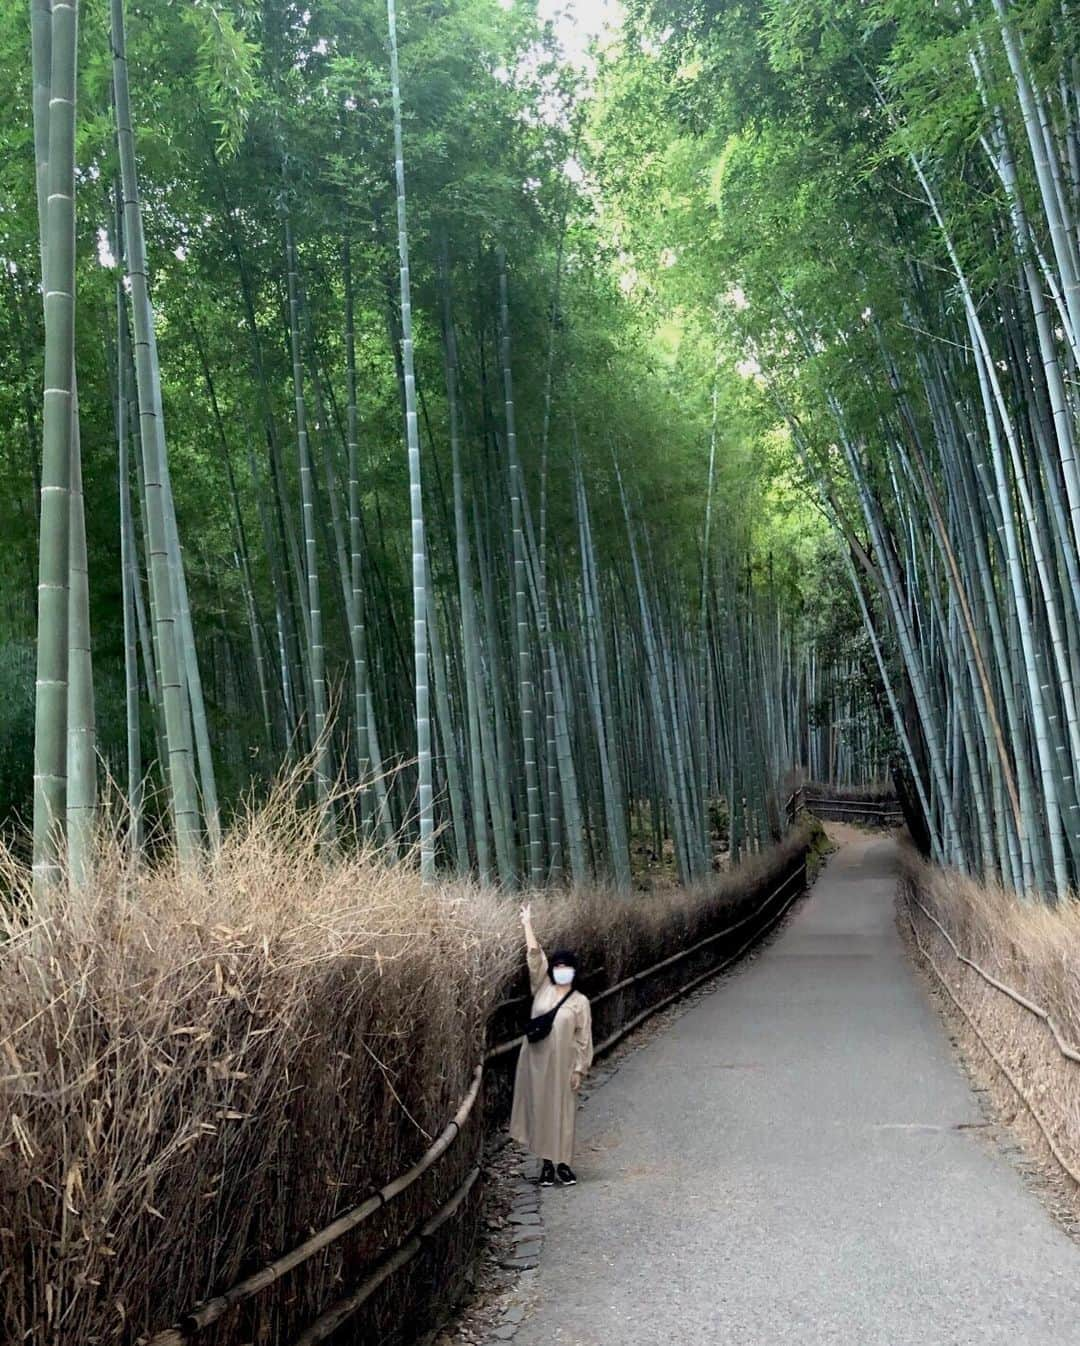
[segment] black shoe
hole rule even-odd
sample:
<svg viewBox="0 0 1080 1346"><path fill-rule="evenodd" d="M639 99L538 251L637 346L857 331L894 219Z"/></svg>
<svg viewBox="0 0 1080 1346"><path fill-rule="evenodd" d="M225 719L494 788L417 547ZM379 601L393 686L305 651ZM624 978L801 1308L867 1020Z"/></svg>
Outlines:
<svg viewBox="0 0 1080 1346"><path fill-rule="evenodd" d="M567 1164L563 1163L558 1165L556 1172L559 1182L565 1186L572 1186L577 1184L577 1179L575 1174Z"/></svg>
<svg viewBox="0 0 1080 1346"><path fill-rule="evenodd" d="M539 1181L540 1187L552 1187L555 1183L556 1172L553 1163L549 1160L544 1160L542 1166Z"/></svg>

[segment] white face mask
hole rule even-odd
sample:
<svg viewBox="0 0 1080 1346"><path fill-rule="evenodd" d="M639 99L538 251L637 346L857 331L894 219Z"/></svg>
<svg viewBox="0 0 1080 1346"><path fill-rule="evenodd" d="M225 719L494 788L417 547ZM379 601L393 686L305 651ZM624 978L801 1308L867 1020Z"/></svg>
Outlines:
<svg viewBox="0 0 1080 1346"><path fill-rule="evenodd" d="M552 973L555 984L562 986L567 986L571 984L574 978L575 972L573 968L569 966L561 965L554 968Z"/></svg>

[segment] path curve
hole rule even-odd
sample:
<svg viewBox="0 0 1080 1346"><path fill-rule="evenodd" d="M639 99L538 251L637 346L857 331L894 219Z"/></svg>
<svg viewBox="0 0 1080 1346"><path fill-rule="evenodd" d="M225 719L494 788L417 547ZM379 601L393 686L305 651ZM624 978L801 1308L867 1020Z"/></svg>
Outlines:
<svg viewBox="0 0 1080 1346"><path fill-rule="evenodd" d="M774 943L637 1053L592 1098L579 1120L579 1187L544 1195L545 1246L537 1279L538 1307L518 1329L514 1346L818 1346L1054 1346L1080 1340L1080 1252L1055 1225L981 1128L984 1119L908 960L894 923L897 846L891 839L859 836L845 842Z"/></svg>

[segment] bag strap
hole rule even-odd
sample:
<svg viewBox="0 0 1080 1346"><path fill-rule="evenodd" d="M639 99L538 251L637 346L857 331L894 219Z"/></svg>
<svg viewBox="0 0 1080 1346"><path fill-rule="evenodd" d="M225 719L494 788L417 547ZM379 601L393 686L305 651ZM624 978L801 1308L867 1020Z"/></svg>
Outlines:
<svg viewBox="0 0 1080 1346"><path fill-rule="evenodd" d="M570 998L576 988L572 988L550 1009L534 1017L541 1018L549 1015L553 1017Z"/></svg>
<svg viewBox="0 0 1080 1346"><path fill-rule="evenodd" d="M567 1002L574 992L575 988L571 987L567 994L550 1009L530 1018L530 1023L550 1016L553 1022L558 1011Z"/></svg>

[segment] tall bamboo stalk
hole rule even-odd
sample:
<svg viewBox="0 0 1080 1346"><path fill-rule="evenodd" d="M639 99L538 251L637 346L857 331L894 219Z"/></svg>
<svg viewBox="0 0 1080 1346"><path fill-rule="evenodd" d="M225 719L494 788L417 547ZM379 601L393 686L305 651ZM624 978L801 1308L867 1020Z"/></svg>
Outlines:
<svg viewBox="0 0 1080 1346"><path fill-rule="evenodd" d="M417 420L402 121L395 0L387 0L394 138L398 252L400 268L401 346L405 408L405 434L409 465L412 548L414 681L415 690L421 873L426 882L435 877L434 819L428 675L427 622L428 599L426 553L419 436Z"/></svg>
<svg viewBox="0 0 1080 1346"><path fill-rule="evenodd" d="M42 481L38 571L38 625L35 713L33 859L35 883L42 888L55 884L60 876L67 803L68 610L71 464L74 440L75 191L75 141L77 38L78 5L61 0L49 9L43 2L32 7L32 56L40 216L42 183L47 182L42 235L42 265L45 326Z"/></svg>
<svg viewBox="0 0 1080 1346"><path fill-rule="evenodd" d="M156 340L149 286L131 116L122 0L111 0L111 37L113 57L113 86L123 195L125 261L131 289L135 361L151 584L153 593L156 658L164 716L170 799L173 811L178 852L184 866L196 863L202 844L192 746L189 705L184 684L182 634L176 607L176 579L167 536L164 437L158 410L160 389L155 386Z"/></svg>
<svg viewBox="0 0 1080 1346"><path fill-rule="evenodd" d="M141 750L140 697L137 656L137 621L135 593L139 583L131 502L129 453L129 368L131 360L123 285L118 278L116 290L117 332L117 379L116 424L118 443L118 472L125 683L127 766L128 845L132 855L137 856L142 852L144 830L144 785Z"/></svg>
<svg viewBox="0 0 1080 1346"><path fill-rule="evenodd" d="M327 722L327 694L322 609L316 538L315 497L308 433L300 341L299 290L296 250L289 213L285 211L285 234L289 331L301 499L304 572L306 579L307 625L310 633L309 672L312 694L312 735L315 759L315 782L317 803L324 812L327 835L333 834L331 746Z"/></svg>
<svg viewBox="0 0 1080 1346"><path fill-rule="evenodd" d="M545 878L543 859L543 819L537 758L535 685L533 675L528 621L523 503L524 483L517 442L511 356L506 250L500 247L497 256L500 301L501 355L511 512L512 565L519 707L524 754L529 880L532 885L541 885Z"/></svg>

